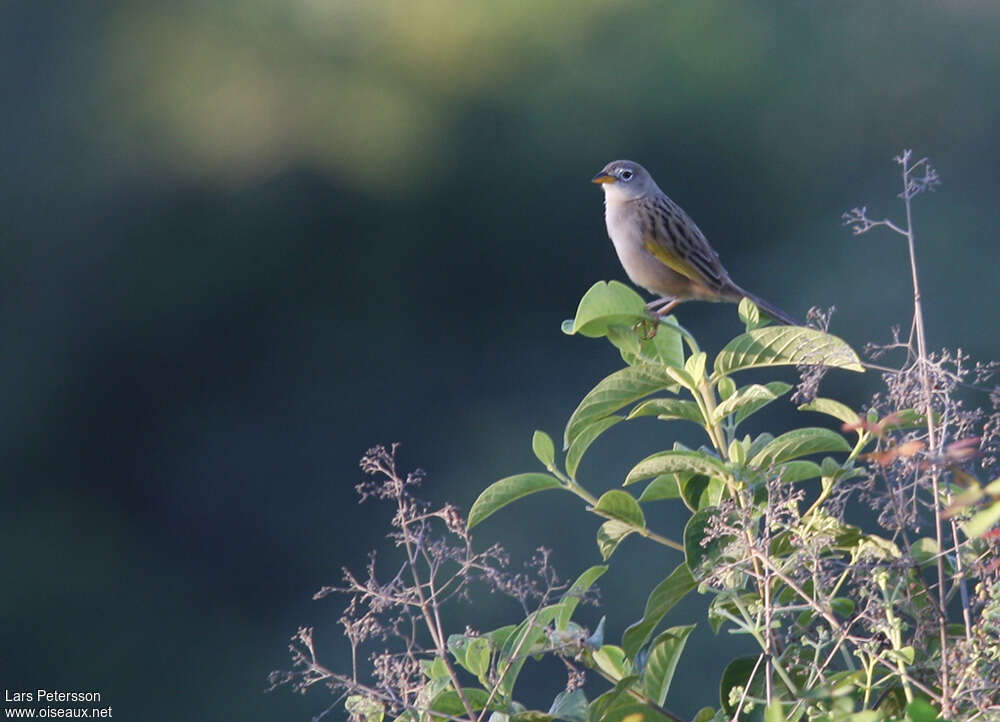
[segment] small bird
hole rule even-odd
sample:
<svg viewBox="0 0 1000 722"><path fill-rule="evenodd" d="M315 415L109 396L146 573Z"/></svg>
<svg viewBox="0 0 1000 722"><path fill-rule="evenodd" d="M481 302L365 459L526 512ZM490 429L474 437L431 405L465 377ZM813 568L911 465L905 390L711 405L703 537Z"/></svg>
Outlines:
<svg viewBox="0 0 1000 722"><path fill-rule="evenodd" d="M745 296L774 319L790 325L802 325L791 316L768 302L736 285L722 265L717 253L691 218L661 190L647 171L640 164L627 160L609 162L591 181L602 185L605 196L605 216L608 233L623 267L632 282L662 297L646 305L648 310L662 317L683 301L739 302Z"/></svg>

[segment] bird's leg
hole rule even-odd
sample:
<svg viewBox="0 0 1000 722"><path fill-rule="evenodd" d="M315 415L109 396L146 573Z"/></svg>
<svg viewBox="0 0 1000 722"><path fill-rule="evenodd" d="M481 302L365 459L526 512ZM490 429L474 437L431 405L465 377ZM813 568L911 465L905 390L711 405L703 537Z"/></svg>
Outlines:
<svg viewBox="0 0 1000 722"><path fill-rule="evenodd" d="M654 312L654 315L660 318L664 317L677 306L682 302L680 299L668 299L669 302L664 305L658 310ZM646 309L650 309L648 305Z"/></svg>
<svg viewBox="0 0 1000 722"><path fill-rule="evenodd" d="M675 299L668 297L661 297L650 302L646 304L646 310L653 314L655 308L663 306L670 303L674 301Z"/></svg>

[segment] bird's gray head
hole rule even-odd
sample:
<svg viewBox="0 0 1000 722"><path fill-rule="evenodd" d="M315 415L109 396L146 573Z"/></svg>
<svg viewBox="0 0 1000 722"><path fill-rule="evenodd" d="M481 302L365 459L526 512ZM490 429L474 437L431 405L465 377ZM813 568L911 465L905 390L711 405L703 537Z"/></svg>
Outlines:
<svg viewBox="0 0 1000 722"><path fill-rule="evenodd" d="M609 163L596 175L592 178L592 182L602 184L607 201L629 201L655 194L660 190L647 171L640 164L627 160L617 160Z"/></svg>

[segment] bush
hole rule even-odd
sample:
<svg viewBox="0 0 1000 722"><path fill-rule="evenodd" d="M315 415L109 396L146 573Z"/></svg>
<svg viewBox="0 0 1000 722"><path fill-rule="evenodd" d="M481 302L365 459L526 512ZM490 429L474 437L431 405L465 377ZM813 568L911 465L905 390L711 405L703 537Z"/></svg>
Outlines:
<svg viewBox="0 0 1000 722"><path fill-rule="evenodd" d="M480 494L465 523L453 507L432 509L411 494L421 475L397 472L394 449L373 448L361 464L372 478L358 487L363 498L378 497L394 504L392 541L405 552L402 566L388 582L378 582L373 559L364 579L347 572L339 591L350 598L341 622L354 652L351 673L333 671L319 663L309 629L300 629L291 645L295 670L271 676L302 690L320 682L342 695L351 719L380 722L387 714L401 720L624 722L679 720L669 709L671 679L694 624L662 627L676 603L694 589L707 596L707 622L717 632L726 627L750 636L760 649L754 656L733 658L721 676L719 701L699 712L694 720L869 720L1000 719L1000 575L992 526L1000 514L1000 481L979 482L996 464L1000 415L966 407L958 396L968 388L983 390L993 365L974 365L960 352L926 350L910 210L913 197L938 183L931 165L906 153L899 156L907 224L871 220L863 207L844 215L857 234L884 226L907 238L914 285L914 318L910 338L868 349L873 362L864 363L846 343L826 331L830 314L810 313L811 327L771 326L748 299L738 306L745 330L711 359L674 317L652 318L638 294L618 282L594 284L563 331L610 341L626 365L598 383L581 401L566 425L561 464L550 435L535 431L532 448L544 469L498 480ZM530 574L511 574L499 545L477 553L467 530L522 497L549 489L576 495L602 522L596 541L606 564L586 569L571 585L561 582L541 550ZM572 621L580 601L596 601L592 586L609 567L617 546L631 533L684 554L668 577L645 579L651 589L643 616L623 632L620 644L605 643L604 621L593 631ZM624 476L624 488L593 495L576 473L592 442L614 425L645 416L700 426L706 444L694 450L679 444L634 463ZM740 385L741 371L778 366L798 366L803 380L792 397L803 411L833 419L841 431L809 425L775 434L739 435L741 422L793 389L781 381ZM520 601L523 616L491 632L456 631L447 623L451 600L470 596L477 584ZM516 683L527 657L558 657L570 672L547 710L530 710L518 702ZM882 374L885 387L861 413L817 393L822 375L832 369L861 373L867 367ZM679 539L658 532L648 503L665 500L685 505L691 514ZM877 525L866 528L849 522L844 511L859 501L878 511ZM607 680L607 690L588 700L581 686L587 673ZM370 670L359 670L359 654L372 650ZM897 367L880 365L898 351L905 357Z"/></svg>

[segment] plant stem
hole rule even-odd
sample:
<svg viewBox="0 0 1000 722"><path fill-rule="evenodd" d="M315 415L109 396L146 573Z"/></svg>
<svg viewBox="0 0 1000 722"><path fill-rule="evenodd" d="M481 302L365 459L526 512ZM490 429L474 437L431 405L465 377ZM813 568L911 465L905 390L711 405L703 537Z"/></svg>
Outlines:
<svg viewBox="0 0 1000 722"><path fill-rule="evenodd" d="M903 196L906 214L905 236L907 240L912 280L914 305L913 324L917 345L917 360L923 393L928 436L928 447L932 454L938 454L938 432L933 411L933 400L928 371L928 361L925 331L915 249L915 235L912 222L912 197L909 174L924 161L909 166L909 152L905 152L902 157ZM949 689L949 673L947 661L947 617L944 561L942 556L938 556L936 563L939 613L938 628L942 660L941 669L942 717L951 717L951 697ZM931 470L932 491L934 502L935 535L938 551L944 550L940 498L940 480L937 468Z"/></svg>
<svg viewBox="0 0 1000 722"><path fill-rule="evenodd" d="M595 508L599 500L576 481L561 474L558 474L565 484L567 488L589 504L593 513L609 520L622 521L615 517L604 513ZM680 543L654 532L646 527L633 526L634 532L641 536L673 549L683 552L685 547Z"/></svg>
<svg viewBox="0 0 1000 722"><path fill-rule="evenodd" d="M418 560L411 541L411 533L407 517L402 508L404 503L401 497L398 501L400 511L397 516L401 519L401 530L406 553L414 584L419 600L419 607L439 657L445 665L452 684L468 715L469 720L478 719L464 692L455 670L449 660L443 630L439 625L440 619L437 614L436 601L433 595L429 600L424 592L424 586L417 568Z"/></svg>
<svg viewBox="0 0 1000 722"><path fill-rule="evenodd" d="M712 418L715 414L716 406L715 391L709 380L703 377L699 383L697 395L691 390L705 417L706 424L705 429L721 458L727 458L728 446L726 435L720 422L712 422Z"/></svg>
<svg viewBox="0 0 1000 722"><path fill-rule="evenodd" d="M772 662L774 670L778 673L790 693L796 696L799 692L797 686L791 676L777 660L773 659L773 653L769 646L770 630L765 630L766 639L759 632L756 623L749 611L737 593L731 599L743 617L743 626L757 642L761 648L765 662Z"/></svg>

